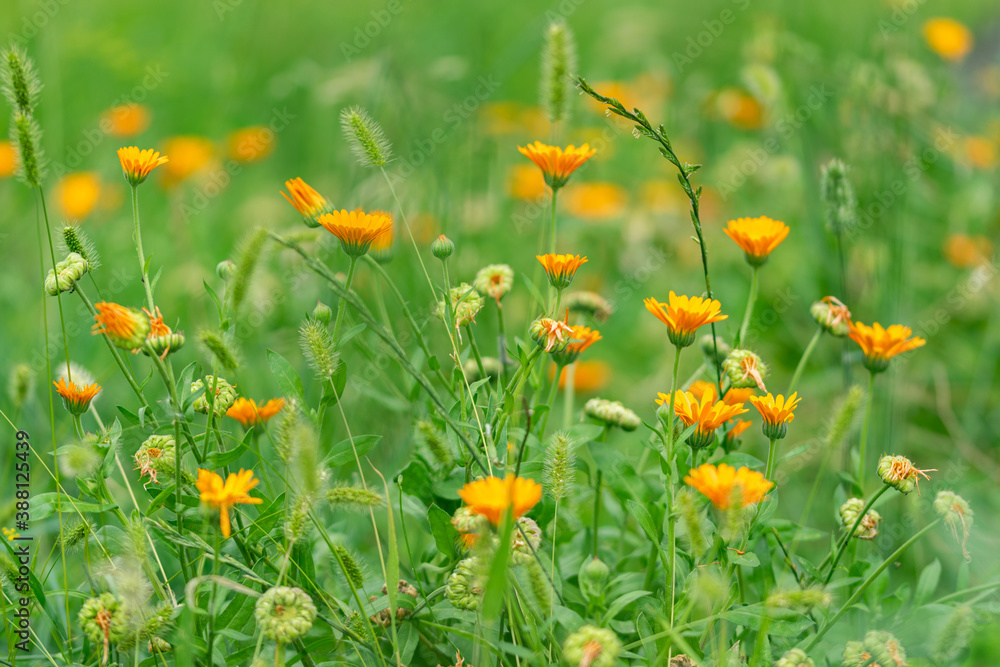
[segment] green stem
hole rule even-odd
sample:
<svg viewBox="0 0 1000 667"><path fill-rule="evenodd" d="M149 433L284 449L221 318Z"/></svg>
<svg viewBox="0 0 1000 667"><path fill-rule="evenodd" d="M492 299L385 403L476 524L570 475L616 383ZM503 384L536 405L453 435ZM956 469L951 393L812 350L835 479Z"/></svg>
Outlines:
<svg viewBox="0 0 1000 667"><path fill-rule="evenodd" d="M765 469L765 479L773 481L772 477L776 464L776 453L778 440L774 438L770 438L768 456Z"/></svg>
<svg viewBox="0 0 1000 667"><path fill-rule="evenodd" d="M598 469L596 477L592 529L592 557L596 559L598 556L598 541L599 521L601 506L601 492L603 476L602 470ZM605 434L607 431L607 427L605 427Z"/></svg>
<svg viewBox="0 0 1000 667"><path fill-rule="evenodd" d="M466 326L466 331L469 337L471 347L481 379L487 377L487 375L481 354L472 329L471 324Z"/></svg>
<svg viewBox="0 0 1000 667"><path fill-rule="evenodd" d="M340 332L346 308L346 299L341 299L338 305L338 309L333 332L333 338L335 346L339 346ZM357 261L357 257L351 256L347 277L345 284L345 290L349 292L353 282Z"/></svg>
<svg viewBox="0 0 1000 667"><path fill-rule="evenodd" d="M135 243L138 256L140 270L150 312L155 314L155 306L143 248L139 215L138 208L138 185L132 185L132 205L134 226L133 239Z"/></svg>
<svg viewBox="0 0 1000 667"><path fill-rule="evenodd" d="M747 304L741 326L736 340L733 346L738 346L745 343L746 333L747 333L757 297L758 289L758 275L759 267L754 266L752 270L750 289Z"/></svg>
<svg viewBox="0 0 1000 667"><path fill-rule="evenodd" d="M557 199L558 189L553 189L552 194L551 216L550 220L551 234L549 249L550 254L555 252L557 233L557 226L556 222L557 218L556 214L557 208Z"/></svg>
<svg viewBox="0 0 1000 667"><path fill-rule="evenodd" d="M891 487L885 483L873 496L858 515L857 519L841 540L834 555L830 569L824 581L824 585L829 583L846 548L861 522L878 499Z"/></svg>
<svg viewBox="0 0 1000 667"><path fill-rule="evenodd" d="M551 384L546 402L548 409L543 416L538 434L538 438L540 442L544 439L545 432L549 418L553 410L560 379L562 372L566 366L562 364L556 363L556 372Z"/></svg>
<svg viewBox="0 0 1000 667"><path fill-rule="evenodd" d="M824 331L823 327L819 327L805 349L793 374L786 396L790 396L795 390L808 361L815 347L822 336Z"/></svg>
<svg viewBox="0 0 1000 667"><path fill-rule="evenodd" d="M563 427L565 429L570 427L572 421L575 393L575 374L577 367L575 362L566 367L566 380L564 384Z"/></svg>
<svg viewBox="0 0 1000 667"><path fill-rule="evenodd" d="M857 484L863 493L864 485L865 466L867 451L867 445L871 413L873 401L873 390L875 377L875 373L870 373L864 420L860 439L859 452Z"/></svg>
<svg viewBox="0 0 1000 667"><path fill-rule="evenodd" d="M829 619L806 647L804 651L808 652L815 647L822 638L836 623L847 610L857 602L867 589L875 580L889 565L897 560L917 540L941 521L940 517L914 535L887 558L883 562L879 567L872 572L855 592L841 607L834 616Z"/></svg>

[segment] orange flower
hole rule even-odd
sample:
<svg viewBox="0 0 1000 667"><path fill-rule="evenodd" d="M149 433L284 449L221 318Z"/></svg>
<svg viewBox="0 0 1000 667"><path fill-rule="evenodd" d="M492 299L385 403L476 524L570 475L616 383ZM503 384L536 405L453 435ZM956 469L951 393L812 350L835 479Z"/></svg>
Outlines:
<svg viewBox="0 0 1000 667"><path fill-rule="evenodd" d="M260 498L250 497L249 492L259 483L259 479L254 479L252 470L241 470L237 473L230 473L224 483L220 475L209 470L199 469L196 485L200 492L200 501L220 511L220 527L224 538L230 537L231 531L229 512L231 508L237 504L260 504L264 501Z"/></svg>
<svg viewBox="0 0 1000 667"><path fill-rule="evenodd" d="M275 141L275 134L268 126L253 126L239 129L231 133L227 139L228 150L230 157L240 162L251 162L263 159L273 152Z"/></svg>
<svg viewBox="0 0 1000 667"><path fill-rule="evenodd" d="M349 212L344 209L323 214L318 218L319 224L329 231L340 240L342 248L346 254L354 258L362 256L367 253L371 245L377 237L392 227L392 219L387 214L380 212L365 213L359 210Z"/></svg>
<svg viewBox="0 0 1000 667"><path fill-rule="evenodd" d="M967 268L984 263L993 253L992 244L988 238L982 235L970 236L963 234L952 234L945 240L944 253L947 260L957 268Z"/></svg>
<svg viewBox="0 0 1000 667"><path fill-rule="evenodd" d="M589 361L583 360L575 363L572 367L568 366L563 369L559 379L559 389L565 389L571 373L574 390L580 393L587 393L596 391L606 386L611 374L611 366L605 361ZM550 378L553 377L557 367L553 365L550 372Z"/></svg>
<svg viewBox="0 0 1000 667"><path fill-rule="evenodd" d="M728 316L721 314L721 302L697 297L678 296L671 290L668 295L668 303L662 303L653 298L644 299L644 304L649 311L668 327L668 337L673 344L679 347L685 347L693 344L695 331L701 326L726 319Z"/></svg>
<svg viewBox="0 0 1000 667"><path fill-rule="evenodd" d="M215 150L211 141L206 138L197 136L177 136L166 140L165 145L165 150L172 158L167 168L164 181L169 186L176 184L190 177L205 167L212 160Z"/></svg>
<svg viewBox="0 0 1000 667"><path fill-rule="evenodd" d="M92 329L92 334L97 335L102 334L107 335L114 345L123 349L132 350L141 346L150 330L151 324L148 316L140 310L108 302L99 302L94 305L98 312L94 317L96 322Z"/></svg>
<svg viewBox="0 0 1000 667"><path fill-rule="evenodd" d="M302 215L305 223L309 226L314 228L319 226L318 219L321 215L335 211L332 204L299 177L284 182L289 194L281 192L282 196Z"/></svg>
<svg viewBox="0 0 1000 667"><path fill-rule="evenodd" d="M785 437L787 429L787 423L794 420L794 411L801 399L797 397L797 392L793 392L786 400L784 396L779 394L776 398L769 393L764 397L751 396L749 400L757 409L763 418L763 434L770 439L780 439Z"/></svg>
<svg viewBox="0 0 1000 667"><path fill-rule="evenodd" d="M697 379L688 387L687 392L694 396L700 401L707 394L711 396L714 400L717 395L718 388L717 385L705 380ZM728 389L722 401L727 405L733 405L747 402L753 394L753 388L733 388Z"/></svg>
<svg viewBox="0 0 1000 667"><path fill-rule="evenodd" d="M574 325L571 327L572 333L569 334L570 341L564 350L553 354L553 359L560 365L566 365L575 361L588 348L596 342L602 339L600 332L582 325Z"/></svg>
<svg viewBox="0 0 1000 667"><path fill-rule="evenodd" d="M752 96L738 89L728 88L720 91L716 97L715 101L718 112L726 121L735 127L747 130L759 129L763 124L764 114L760 103Z"/></svg>
<svg viewBox="0 0 1000 667"><path fill-rule="evenodd" d="M545 196L546 186L544 175L530 165L519 164L511 167L507 179L507 190L512 197L523 200L536 201Z"/></svg>
<svg viewBox="0 0 1000 667"><path fill-rule="evenodd" d="M953 19L937 17L926 21L923 26L923 33L929 47L942 58L954 62L962 61L973 47L973 37L971 31L963 24Z"/></svg>
<svg viewBox="0 0 1000 667"><path fill-rule="evenodd" d="M728 221L728 227L722 231L728 236L744 251L747 262L752 266L757 267L763 265L767 260L770 254L788 235L790 228L782 222L766 217L740 218Z"/></svg>
<svg viewBox="0 0 1000 667"><path fill-rule="evenodd" d="M762 474L743 467L738 470L724 463L717 466L705 463L696 469L691 469L684 479L686 483L704 495L719 509L742 508L761 501L774 486L773 482L766 480Z"/></svg>
<svg viewBox="0 0 1000 667"><path fill-rule="evenodd" d="M140 133L147 129L150 123L150 113L147 107L134 103L129 103L111 108L102 114L102 128L106 127L109 135L123 137L129 137Z"/></svg>
<svg viewBox="0 0 1000 667"><path fill-rule="evenodd" d="M990 169L996 166L998 159L997 146L995 142L987 137L979 136L969 136L964 141L964 145L965 157L972 166L979 169Z"/></svg>
<svg viewBox="0 0 1000 667"><path fill-rule="evenodd" d="M578 255L548 253L544 255L536 255L536 259L541 263L552 286L560 290L564 289L570 285L579 267L588 261L586 257Z"/></svg>
<svg viewBox="0 0 1000 667"><path fill-rule="evenodd" d="M745 420L735 420L735 421L726 433L727 446L731 448L731 443L735 442L752 424L752 422Z"/></svg>
<svg viewBox="0 0 1000 667"><path fill-rule="evenodd" d="M866 367L873 373L885 371L888 367L890 358L925 345L926 341L919 337L910 337L912 333L911 328L901 325L892 325L885 329L877 322L870 327L860 323L851 322L849 336L853 340L861 347L865 355L864 362Z"/></svg>
<svg viewBox="0 0 1000 667"><path fill-rule="evenodd" d="M9 141L0 141L0 179L9 177L14 175L16 167L16 152L13 143Z"/></svg>
<svg viewBox="0 0 1000 667"><path fill-rule="evenodd" d="M677 417L687 426L698 425L695 431L688 439L688 444L694 449L699 449L710 444L714 438L714 433L723 423L736 416L748 412L741 403L733 405L727 405L721 401L715 401L715 392L705 392L700 401L691 393L678 390L674 395L672 408ZM659 392L655 403L662 405L670 405L670 395Z"/></svg>
<svg viewBox="0 0 1000 667"><path fill-rule="evenodd" d="M285 402L284 398L271 399L259 405L254 400L241 397L236 400L226 413L230 417L235 419L246 428L268 421L278 413L283 407Z"/></svg>
<svg viewBox="0 0 1000 667"><path fill-rule="evenodd" d="M541 499L543 487L532 480L508 475L504 480L491 476L467 484L457 493L473 513L486 517L494 526L498 526L505 511L510 510L515 521L537 504Z"/></svg>
<svg viewBox="0 0 1000 667"><path fill-rule="evenodd" d="M613 219L621 216L624 212L628 203L628 193L621 187L611 183L597 182L595 183L582 183L569 186L563 194L561 201L568 213L577 218L596 221Z"/></svg>
<svg viewBox="0 0 1000 667"><path fill-rule="evenodd" d="M71 414L80 415L87 412L92 401L101 390L100 384L77 385L73 382L68 382L61 376L57 382L53 382L57 392L64 399L64 405Z"/></svg>
<svg viewBox="0 0 1000 667"><path fill-rule="evenodd" d="M162 156L156 151L152 149L141 150L134 146L120 148L117 152L125 178L132 186L136 186L145 181L151 171L157 167L168 162L167 155Z"/></svg>
<svg viewBox="0 0 1000 667"><path fill-rule="evenodd" d="M518 147L519 151L537 165L544 175L546 183L555 191L564 185L572 173L593 156L596 152L585 143L578 148L572 145L565 148L550 146L537 141L525 147Z"/></svg>
<svg viewBox="0 0 1000 667"><path fill-rule="evenodd" d="M55 186L55 196L61 211L66 218L71 220L85 218L93 209L99 199L101 191L101 182L96 172L78 172L63 176Z"/></svg>

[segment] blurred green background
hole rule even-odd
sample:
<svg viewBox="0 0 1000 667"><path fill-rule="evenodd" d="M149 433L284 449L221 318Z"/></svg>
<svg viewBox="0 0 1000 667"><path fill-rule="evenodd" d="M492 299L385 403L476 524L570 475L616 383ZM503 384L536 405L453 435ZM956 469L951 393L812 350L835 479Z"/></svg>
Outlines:
<svg viewBox="0 0 1000 667"><path fill-rule="evenodd" d="M787 222L793 231L764 269L750 341L771 366L776 391L784 387L815 327L808 306L829 293L845 300L857 321L908 324L929 343L879 380L872 443L877 450L907 454L921 467L936 468L935 482L969 497L978 513L970 542L971 567L942 532L917 550L914 563L943 559L942 591L964 576L983 582L998 573L997 367L1000 331L993 245L998 226L997 171L1000 122L1000 7L988 1L790 3L746 0L691 3L567 0L560 4L434 2L315 3L224 0L145 3L55 1L9 3L0 17L0 36L25 44L45 83L39 113L50 164L46 195L54 225L78 222L96 244L104 264L94 276L108 301L141 303L126 189L114 151L121 145L155 147L172 158L141 190L143 229L166 322L190 334L180 361L205 360L193 334L217 323L202 281L218 286L214 268L252 228L303 231L299 216L278 194L286 179L301 176L339 207L395 209L381 176L357 167L338 126L340 109L360 103L384 126L398 156L388 171L423 243L444 232L458 245L451 276L467 281L486 263L507 262L519 273L515 289L504 304L509 332L521 332L536 314L528 310L539 221L545 218L537 176L515 147L553 136L538 105L540 54L545 25L561 16L576 34L579 72L601 93L617 95L666 126L682 159L705 164L694 180L705 187L703 214L713 286L729 318L720 329L730 340L743 313L750 269L721 229L731 217L766 215ZM586 356L593 387L579 394L617 399L652 421L655 392L668 390L671 355L662 326L642 308L642 297L701 293L704 285L683 194L667 161L586 99L576 97L570 119L554 134L555 143L591 143L599 152L561 196L559 251L589 255L574 285L601 292L617 309ZM19 416L36 441L45 442L47 426L36 207L31 191L11 177L0 181L0 242L6 262L0 288L0 372L26 362L36 370L35 390ZM288 254L271 247L254 281L250 307L238 335L244 362L236 380L242 393L261 400L278 391L265 362L265 348L275 349L304 369L296 329L317 300L333 297ZM356 429L386 435L374 456L389 473L401 469L409 456L413 415L420 412L399 389L400 371L363 347L347 363L372 381L351 383L347 400ZM844 390L840 341L824 337L799 388L804 401L785 444L789 450L815 438L831 403ZM834 240L825 227L818 172L832 156L847 162L860 204L861 229L846 247L847 290L842 289ZM133 402L77 299L65 298L73 358L103 383L102 411ZM398 238L396 259L387 267L417 312L429 317L429 295L409 244ZM930 46L924 26L940 15L957 19L972 31L971 51L961 59L944 57ZM817 461L805 455L784 463L788 519L808 490ZM930 510L933 493L909 497L887 511L888 533ZM480 346L495 356L493 310L479 320ZM142 105L136 116L101 115L126 102ZM345 271L346 260L326 238L327 261ZM754 428L744 443L757 456L767 445ZM639 449L623 433L611 442L626 456ZM357 290L372 295L371 274L360 272ZM693 352L682 359L682 378L700 362ZM816 515L826 528L835 524L835 507ZM108 131L101 117L138 125ZM57 438L70 437L69 420L57 425ZM991 652L986 631L976 654ZM448 355L437 330L438 357ZM853 380L867 380L856 363Z"/></svg>

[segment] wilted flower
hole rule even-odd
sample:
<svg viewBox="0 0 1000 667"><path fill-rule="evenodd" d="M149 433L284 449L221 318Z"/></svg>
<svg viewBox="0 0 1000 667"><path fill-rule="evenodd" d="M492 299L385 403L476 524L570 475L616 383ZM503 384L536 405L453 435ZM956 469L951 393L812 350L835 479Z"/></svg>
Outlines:
<svg viewBox="0 0 1000 667"><path fill-rule="evenodd" d="M869 510L861 520L852 537L864 540L873 540L878 534L878 530L882 517L874 510ZM865 506L865 501L860 498L850 498L839 509L843 529L847 531L851 530Z"/></svg>
<svg viewBox="0 0 1000 667"><path fill-rule="evenodd" d="M572 666L593 667L613 667L622 649L621 643L617 636L612 630L591 625L584 625L575 632L569 635L563 645L563 656Z"/></svg>
<svg viewBox="0 0 1000 667"><path fill-rule="evenodd" d="M388 627L392 624L390 609L386 607L369 618L374 623L382 627ZM398 594L408 595L416 599L418 596L418 590L404 579L398 580L397 589ZM410 614L411 609L401 606L397 606L395 618L400 621ZM388 591L387 585L383 584L381 591L382 595L387 595ZM372 595L369 599L370 602L375 602L379 597Z"/></svg>
<svg viewBox="0 0 1000 667"><path fill-rule="evenodd" d="M254 615L263 635L269 639L284 644L304 636L312 626L317 614L317 610L310 596L300 589L293 587L277 586L269 589L256 601Z"/></svg>
<svg viewBox="0 0 1000 667"><path fill-rule="evenodd" d="M175 352L184 346L186 339L183 332L173 330L164 323L162 314L157 306L154 314L143 307L143 311L150 320L150 330L142 349L147 354L164 358L170 353ZM133 349L134 353L139 351Z"/></svg>
<svg viewBox="0 0 1000 667"><path fill-rule="evenodd" d="M470 557L460 561L448 579L445 589L445 596L452 605L459 609L474 611L478 609L481 604L487 578L482 562L478 557Z"/></svg>
<svg viewBox="0 0 1000 667"><path fill-rule="evenodd" d="M103 646L102 666L108 662L110 644L119 642L124 636L127 630L121 611L121 603L112 593L102 593L101 595L87 599L83 604L78 615L78 620L81 628L88 638L96 644Z"/></svg>
<svg viewBox="0 0 1000 667"><path fill-rule="evenodd" d="M157 474L163 474L169 478L174 477L176 462L176 442L172 435L154 435L145 440L136 452L134 458L137 468L140 472L140 478L148 475L151 483L158 483Z"/></svg>
<svg viewBox="0 0 1000 667"><path fill-rule="evenodd" d="M827 332L838 337L846 337L850 332L851 314L847 307L838 299L832 296L827 296L812 304L810 312L814 319Z"/></svg>
<svg viewBox="0 0 1000 667"><path fill-rule="evenodd" d="M56 264L55 270L50 269L44 283L45 290L49 295L54 296L60 293L73 290L77 281L89 271L89 262L76 252L70 252L64 260Z"/></svg>
<svg viewBox="0 0 1000 667"><path fill-rule="evenodd" d="M918 470L906 457L893 455L884 455L880 460L877 467L877 472L884 482L904 494L908 494L915 489L919 492L918 480L921 476L926 479L930 479L926 473L937 469Z"/></svg>
<svg viewBox="0 0 1000 667"><path fill-rule="evenodd" d="M484 267L477 272L473 282L476 289L480 294L494 298L499 306L502 298L509 292L513 285L514 272L508 264L495 264Z"/></svg>
<svg viewBox="0 0 1000 667"><path fill-rule="evenodd" d="M749 350L743 349L733 349L722 365L722 370L727 376L732 387L739 388L748 388L755 387L763 391L767 391L762 378L767 376L768 368L757 354Z"/></svg>
<svg viewBox="0 0 1000 667"><path fill-rule="evenodd" d="M774 667L815 667L815 663L809 658L803 650L794 648L787 652L774 662Z"/></svg>

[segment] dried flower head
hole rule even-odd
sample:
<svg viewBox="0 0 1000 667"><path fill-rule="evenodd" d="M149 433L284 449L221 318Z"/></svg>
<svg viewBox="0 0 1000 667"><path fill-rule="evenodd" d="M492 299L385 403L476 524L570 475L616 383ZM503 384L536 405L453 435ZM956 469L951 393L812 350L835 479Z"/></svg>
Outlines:
<svg viewBox="0 0 1000 667"><path fill-rule="evenodd" d="M861 519L852 536L862 540L872 540L878 535L878 531L882 518L879 513L874 510L869 510ZM839 509L843 529L848 532L855 524L865 506L865 501L860 498L849 498Z"/></svg>
<svg viewBox="0 0 1000 667"><path fill-rule="evenodd" d="M529 331L532 338L539 347L543 348L545 352L555 353L562 352L569 344L572 338L573 330L566 322L546 317L542 317L532 322Z"/></svg>
<svg viewBox="0 0 1000 667"><path fill-rule="evenodd" d="M196 394L205 388L204 392L194 400L193 405L194 410L201 413L207 414L211 404L214 408L216 416L220 417L226 413L236 400L237 396L236 389L224 378L208 375L205 380L199 379L191 383L190 390L191 394ZM211 397L214 388L214 399Z"/></svg>
<svg viewBox="0 0 1000 667"><path fill-rule="evenodd" d="M919 477L931 479L926 473L937 470L931 469L922 470L915 467L906 457L894 455L883 455L877 466L877 472L884 482L904 494L908 494L915 489L919 492Z"/></svg>
<svg viewBox="0 0 1000 667"><path fill-rule="evenodd" d="M585 405L584 412L587 416L601 422L609 427L618 427L628 432L636 430L641 424L641 420L636 413L625 407L620 401L611 401L599 398L595 398L587 401Z"/></svg>
<svg viewBox="0 0 1000 667"><path fill-rule="evenodd" d="M494 264L481 268L475 276L473 283L477 291L482 295L494 298L499 308L501 299L509 292L513 285L514 272L510 266L505 264Z"/></svg>
<svg viewBox="0 0 1000 667"><path fill-rule="evenodd" d="M563 645L563 654L568 663L574 666L587 667L613 667L622 649L622 645L616 634L612 630L591 625L584 625L576 631L568 636Z"/></svg>
<svg viewBox="0 0 1000 667"><path fill-rule="evenodd" d="M88 272L90 267L88 261L77 253L71 251L63 261L57 263L54 270L50 269L44 283L45 291L53 297L62 292L68 292L74 290L77 281Z"/></svg>
<svg viewBox="0 0 1000 667"><path fill-rule="evenodd" d="M961 543L963 555L967 561L971 561L971 556L968 552L967 545L969 530L973 523L974 512L968 502L962 497L950 490L939 491L933 504L934 508L938 515L942 517L957 541ZM959 526L961 526L961 538L959 538Z"/></svg>
<svg viewBox="0 0 1000 667"><path fill-rule="evenodd" d="M850 333L851 314L847 307L838 299L832 296L827 296L812 304L810 312L814 319L826 332L838 337L845 337Z"/></svg>
<svg viewBox="0 0 1000 667"><path fill-rule="evenodd" d="M258 599L255 605L254 616L263 635L269 639L281 643L288 643L305 635L312 626L317 614L317 610L310 596L300 589L293 587L276 586L269 589Z"/></svg>
<svg viewBox="0 0 1000 667"><path fill-rule="evenodd" d="M451 315L454 319L455 328L459 329L464 326L475 323L475 318L484 306L485 300L468 284L463 282L456 286L451 288L449 294L451 302ZM448 311L444 300L437 302L436 313L443 321L447 321Z"/></svg>

